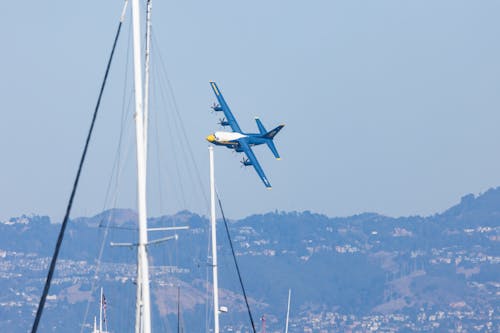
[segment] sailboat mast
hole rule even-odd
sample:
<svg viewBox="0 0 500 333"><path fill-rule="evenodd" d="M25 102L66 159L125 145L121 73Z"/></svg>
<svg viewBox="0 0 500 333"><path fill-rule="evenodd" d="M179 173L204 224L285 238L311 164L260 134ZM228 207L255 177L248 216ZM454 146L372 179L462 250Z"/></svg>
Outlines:
<svg viewBox="0 0 500 333"><path fill-rule="evenodd" d="M150 299L149 276L149 269L146 246L148 242L147 227L146 198L146 156L144 140L144 131L145 133L143 110L143 92L142 75L141 46L140 19L139 0L131 0L132 7L133 45L134 67L135 110L136 138L137 160L137 189L138 211L139 238L138 247L138 273L136 303L136 311L140 311L139 315L140 321L135 323L135 333L151 333L151 327Z"/></svg>
<svg viewBox="0 0 500 333"><path fill-rule="evenodd" d="M219 333L219 315L218 292L218 284L217 261L217 256L216 233L216 225L215 202L215 190L214 167L214 157L213 148L212 146L209 147L210 165L210 181L211 203L211 230L212 252L212 258L213 280L213 294L214 316L214 333Z"/></svg>
<svg viewBox="0 0 500 333"><path fill-rule="evenodd" d="M285 333L288 333L289 315L290 311L291 290L292 289L289 289L288 298L287 313L286 318Z"/></svg>
<svg viewBox="0 0 500 333"><path fill-rule="evenodd" d="M152 0L147 0L146 19L146 43L144 65L145 70L144 79L144 112L143 116L144 128L144 135L145 155L147 159L148 145L148 133L149 111L149 97L150 75L150 59L151 37L151 18Z"/></svg>
<svg viewBox="0 0 500 333"><path fill-rule="evenodd" d="M177 304L177 333L180 333L180 286L178 286Z"/></svg>
<svg viewBox="0 0 500 333"><path fill-rule="evenodd" d="M101 286L100 298L100 302L99 323L99 332L102 332L102 320L103 302L103 289Z"/></svg>

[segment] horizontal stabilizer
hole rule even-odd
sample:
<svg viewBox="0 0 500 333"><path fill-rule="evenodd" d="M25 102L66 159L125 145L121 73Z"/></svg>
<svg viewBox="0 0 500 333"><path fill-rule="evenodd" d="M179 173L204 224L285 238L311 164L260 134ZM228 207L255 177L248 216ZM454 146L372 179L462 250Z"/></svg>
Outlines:
<svg viewBox="0 0 500 333"><path fill-rule="evenodd" d="M280 125L265 134L264 137L265 138L269 139L273 139L274 137L285 125Z"/></svg>
<svg viewBox="0 0 500 333"><path fill-rule="evenodd" d="M280 156L275 146L273 141L271 140L267 140L266 142L269 148L272 152L274 155L276 159L280 159Z"/></svg>

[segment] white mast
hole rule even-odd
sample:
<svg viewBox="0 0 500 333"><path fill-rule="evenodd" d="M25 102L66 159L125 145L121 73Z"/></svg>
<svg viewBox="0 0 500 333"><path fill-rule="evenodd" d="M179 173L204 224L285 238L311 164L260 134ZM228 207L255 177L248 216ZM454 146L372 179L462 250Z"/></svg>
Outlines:
<svg viewBox="0 0 500 333"><path fill-rule="evenodd" d="M102 324L102 319L103 301L103 289L101 286L100 299L100 303L99 324L99 332L101 332L103 331Z"/></svg>
<svg viewBox="0 0 500 333"><path fill-rule="evenodd" d="M151 18L152 0L147 0L146 19L146 39L145 60L144 89L144 116L143 114L144 122L144 135L145 155L147 159L148 145L148 133L149 111L149 96L150 74L150 59L151 37Z"/></svg>
<svg viewBox="0 0 500 333"><path fill-rule="evenodd" d="M134 72L135 104L135 112L137 160L137 190L139 231L138 254L138 272L136 302L136 318L140 318L135 327L135 333L151 333L151 328L150 300L149 277L149 267L146 247L148 242L147 227L146 200L146 156L144 140L144 131L145 133L143 110L143 97L141 49L141 42L139 0L132 0L132 9Z"/></svg>
<svg viewBox="0 0 500 333"><path fill-rule="evenodd" d="M289 289L288 298L288 302L287 311L286 320L285 333L288 333L289 314L290 310L290 305L291 293L291 289Z"/></svg>
<svg viewBox="0 0 500 333"><path fill-rule="evenodd" d="M210 180L211 202L211 229L212 251L212 257L213 279L213 291L214 313L214 333L219 333L219 315L218 292L218 286L217 263L217 257L216 234L216 225L215 202L215 191L214 168L214 159L213 148L212 146L209 147L210 165Z"/></svg>

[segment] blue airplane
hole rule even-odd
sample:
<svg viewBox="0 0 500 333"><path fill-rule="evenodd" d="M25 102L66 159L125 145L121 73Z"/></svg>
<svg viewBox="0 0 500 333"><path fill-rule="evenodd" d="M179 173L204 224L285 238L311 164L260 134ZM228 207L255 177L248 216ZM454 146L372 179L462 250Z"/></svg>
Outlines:
<svg viewBox="0 0 500 333"><path fill-rule="evenodd" d="M217 112L223 112L225 117L220 120L219 124L223 126L230 126L233 132L225 132L221 131L211 134L206 137L207 141L216 145L224 146L237 152L244 152L247 157L240 162L245 166L253 166L266 187L270 189L271 185L257 159L253 152L251 147L262 144L267 144L277 160L281 158L273 142L274 137L285 125L280 125L270 131L267 131L260 120L261 119L255 118L260 133L243 133L218 88L215 82L209 82L218 100L218 104L213 104L212 109Z"/></svg>

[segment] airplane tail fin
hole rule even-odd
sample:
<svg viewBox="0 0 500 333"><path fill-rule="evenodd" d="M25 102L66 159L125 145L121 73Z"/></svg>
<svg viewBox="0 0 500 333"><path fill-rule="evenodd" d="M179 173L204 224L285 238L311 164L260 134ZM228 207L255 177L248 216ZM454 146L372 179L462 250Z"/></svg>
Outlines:
<svg viewBox="0 0 500 333"><path fill-rule="evenodd" d="M267 131L262 123L258 117L256 117L255 120L259 129L260 134L265 135L263 134L267 134Z"/></svg>
<svg viewBox="0 0 500 333"><path fill-rule="evenodd" d="M284 125L280 125L266 133L262 136L266 139L266 143L274 155L276 159L280 159L280 156L274 144L273 139L276 134L284 127ZM258 126L262 133L262 129L263 130L265 131L264 126L263 128L262 124ZM259 124L260 122L261 121L256 122Z"/></svg>

